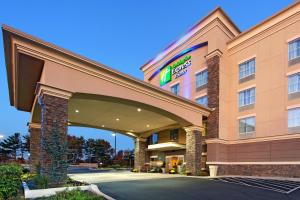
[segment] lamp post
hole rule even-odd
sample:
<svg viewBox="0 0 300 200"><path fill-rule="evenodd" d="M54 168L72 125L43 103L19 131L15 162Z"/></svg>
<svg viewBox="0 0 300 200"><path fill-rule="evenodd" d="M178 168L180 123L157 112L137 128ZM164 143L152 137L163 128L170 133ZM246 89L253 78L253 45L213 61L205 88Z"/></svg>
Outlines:
<svg viewBox="0 0 300 200"><path fill-rule="evenodd" d="M112 133L112 135L114 138L115 139L114 144L114 152L115 156L114 154L116 160L117 151L116 148L116 141L117 137L116 133Z"/></svg>

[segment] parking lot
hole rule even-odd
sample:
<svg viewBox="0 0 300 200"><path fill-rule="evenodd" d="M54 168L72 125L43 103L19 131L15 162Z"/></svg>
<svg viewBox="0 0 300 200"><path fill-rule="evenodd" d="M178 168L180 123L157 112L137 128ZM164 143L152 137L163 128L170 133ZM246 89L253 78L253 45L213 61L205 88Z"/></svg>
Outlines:
<svg viewBox="0 0 300 200"><path fill-rule="evenodd" d="M101 191L115 199L120 200L161 200L183 200L195 199L214 200L224 199L235 200L300 200L300 182L290 181L246 178L230 177L217 178L189 177L181 175L142 173L133 173L126 171L118 172L106 171L108 172L89 173L84 173L69 174L69 176L77 180L97 184Z"/></svg>
<svg viewBox="0 0 300 200"><path fill-rule="evenodd" d="M210 179L212 180L235 184L258 188L268 190L285 194L289 194L299 189L300 189L300 182L296 181L284 180L264 179L259 178L229 177L224 177L220 178Z"/></svg>

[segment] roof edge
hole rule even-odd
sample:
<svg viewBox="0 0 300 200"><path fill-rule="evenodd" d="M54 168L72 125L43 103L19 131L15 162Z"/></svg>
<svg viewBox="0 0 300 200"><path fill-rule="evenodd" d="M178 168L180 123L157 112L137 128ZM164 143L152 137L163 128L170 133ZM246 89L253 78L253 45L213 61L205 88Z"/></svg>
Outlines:
<svg viewBox="0 0 300 200"><path fill-rule="evenodd" d="M175 40L168 45L156 54L156 56L155 56L149 60L139 68L139 69L143 71L144 67L153 61L155 58L166 50L172 47L172 45L176 44L182 38L193 30L206 20L215 13L219 11L223 14L230 24L235 28L238 33L241 33L241 31L233 21L220 6L218 6L197 22L190 28ZM190 39L190 37L186 39L186 41ZM174 49L176 48L178 47L174 47ZM159 60L161 60L160 58Z"/></svg>
<svg viewBox="0 0 300 200"><path fill-rule="evenodd" d="M172 96L174 99L183 101L189 105L195 107L203 109L203 110L211 113L212 109L201 105L191 100L174 94L170 92L165 90L161 90L160 88L156 86L124 73L116 70L103 64L80 55L66 49L60 47L51 43L38 38L9 26L8 26L4 24L2 26L2 31L6 34L10 34L9 40L10 38L11 40L11 35L14 35L29 41L29 42L33 42L37 45L39 45L45 48L49 48L50 50L55 51L68 56L76 60L87 63L88 64L97 69L101 69L107 71L107 72L123 78L131 82L135 82L137 84L142 85L160 93L162 93L168 96ZM6 56L12 56L6 54L8 52L5 52L5 57ZM10 88L8 92L11 92ZM8 62L11 58L11 57L7 59L9 59Z"/></svg>
<svg viewBox="0 0 300 200"><path fill-rule="evenodd" d="M238 35L227 42L227 44L229 44L242 37L247 34L248 34L256 29L269 21L270 21L274 18L282 14L293 7L299 4L300 4L300 0L296 1L288 6L282 9L270 16L265 19L259 23L253 26L242 32Z"/></svg>

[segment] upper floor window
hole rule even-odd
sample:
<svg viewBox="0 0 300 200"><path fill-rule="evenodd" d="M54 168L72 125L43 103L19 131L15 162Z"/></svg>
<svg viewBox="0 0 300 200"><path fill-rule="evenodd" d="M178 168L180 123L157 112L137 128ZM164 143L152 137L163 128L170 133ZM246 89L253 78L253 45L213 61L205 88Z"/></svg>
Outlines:
<svg viewBox="0 0 300 200"><path fill-rule="evenodd" d="M177 83L177 84L171 87L171 92L175 94L175 95L179 95L179 83Z"/></svg>
<svg viewBox="0 0 300 200"><path fill-rule="evenodd" d="M294 59L300 57L300 37L299 39L289 42L288 46L289 44L288 51L289 49L288 55L289 53L288 57L289 55L289 61Z"/></svg>
<svg viewBox="0 0 300 200"><path fill-rule="evenodd" d="M296 92L300 92L300 73L296 73L298 74L295 74L288 76L288 94L294 93Z"/></svg>
<svg viewBox="0 0 300 200"><path fill-rule="evenodd" d="M255 117L249 117L241 119L239 121L239 133L242 134L252 133L255 132Z"/></svg>
<svg viewBox="0 0 300 200"><path fill-rule="evenodd" d="M294 109L289 109L288 112L288 128L299 127L300 125L300 108L292 108Z"/></svg>
<svg viewBox="0 0 300 200"><path fill-rule="evenodd" d="M204 70L196 74L196 88L198 88L207 84L208 82L208 71L206 70Z"/></svg>
<svg viewBox="0 0 300 200"><path fill-rule="evenodd" d="M255 74L255 58L251 59L239 65L239 79L242 79L251 75Z"/></svg>
<svg viewBox="0 0 300 200"><path fill-rule="evenodd" d="M206 96L200 97L196 99L196 102L202 105L207 106L208 106L208 99L207 94Z"/></svg>
<svg viewBox="0 0 300 200"><path fill-rule="evenodd" d="M152 135L148 137L148 143L149 145L153 144L157 144L158 142L158 133L153 133Z"/></svg>
<svg viewBox="0 0 300 200"><path fill-rule="evenodd" d="M178 139L179 133L179 129L174 129L170 131L170 140L173 141L177 141Z"/></svg>
<svg viewBox="0 0 300 200"><path fill-rule="evenodd" d="M239 92L239 107L250 105L255 103L255 88L249 88L251 89L247 89L243 91Z"/></svg>

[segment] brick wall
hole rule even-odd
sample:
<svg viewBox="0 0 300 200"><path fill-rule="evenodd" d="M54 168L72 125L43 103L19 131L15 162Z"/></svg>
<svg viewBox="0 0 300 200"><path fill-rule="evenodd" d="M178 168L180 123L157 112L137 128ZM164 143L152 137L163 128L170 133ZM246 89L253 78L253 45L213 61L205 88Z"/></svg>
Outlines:
<svg viewBox="0 0 300 200"><path fill-rule="evenodd" d="M207 125L207 134L206 138L218 138L219 136L219 65L220 59L218 55L216 55L206 60L207 61L208 77L207 91L208 99L208 107L210 108L214 108L214 111L212 111L208 118Z"/></svg>
<svg viewBox="0 0 300 200"><path fill-rule="evenodd" d="M202 142L202 135L200 131L196 130L187 130L186 137L186 171L190 172L193 175L197 175L200 173L201 169L201 162Z"/></svg>
<svg viewBox="0 0 300 200"><path fill-rule="evenodd" d="M48 143L45 141L55 142L59 142L62 146L66 142L67 136L67 131L68 109L68 100L66 99L48 95L44 94L39 97L39 103L41 107L41 173L48 176L51 171L52 158L49 154L49 148L47 148ZM54 129L55 126L62 138L60 141L51 141L50 139ZM62 176L66 176L67 172L67 168L58 168L56 169ZM67 158L65 155L65 161Z"/></svg>
<svg viewBox="0 0 300 200"><path fill-rule="evenodd" d="M30 137L30 171L33 172L37 172L37 169L36 169L39 164L40 160L40 136L41 132L40 128L34 127L29 127Z"/></svg>

